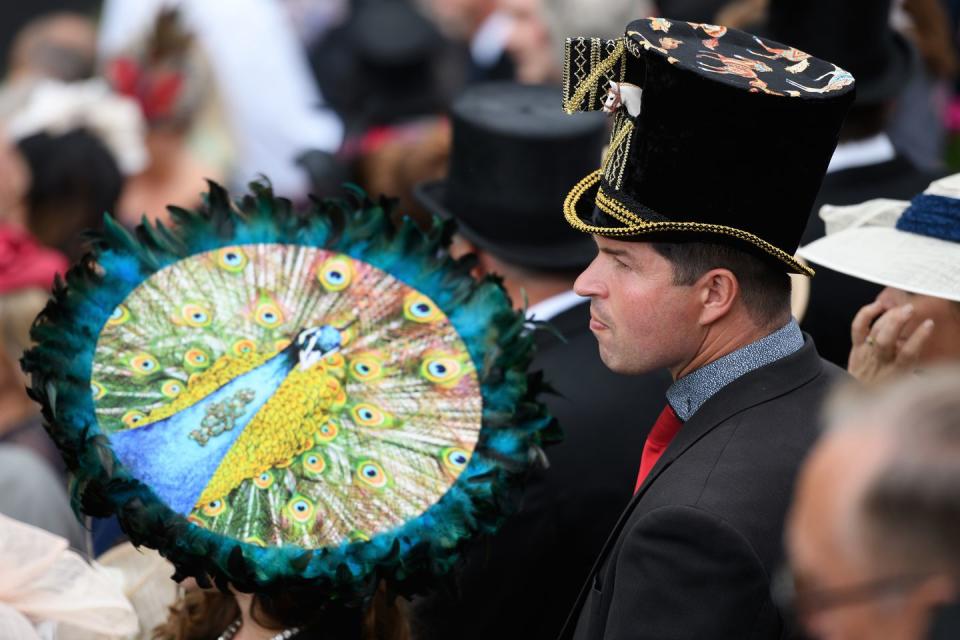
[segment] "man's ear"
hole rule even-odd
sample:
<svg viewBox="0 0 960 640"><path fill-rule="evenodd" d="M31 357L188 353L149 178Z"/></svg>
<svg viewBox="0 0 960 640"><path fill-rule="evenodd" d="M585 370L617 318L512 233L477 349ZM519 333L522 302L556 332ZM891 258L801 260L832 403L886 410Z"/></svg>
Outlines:
<svg viewBox="0 0 960 640"><path fill-rule="evenodd" d="M739 298L740 292L739 282L734 274L729 269L717 268L707 272L700 277L695 284L701 307L699 319L700 326L708 326L727 316L731 311Z"/></svg>

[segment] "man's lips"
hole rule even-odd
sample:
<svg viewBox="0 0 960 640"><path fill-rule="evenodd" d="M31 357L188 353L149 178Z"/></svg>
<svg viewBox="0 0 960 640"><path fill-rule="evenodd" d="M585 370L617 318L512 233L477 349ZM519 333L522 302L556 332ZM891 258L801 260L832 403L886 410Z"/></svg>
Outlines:
<svg viewBox="0 0 960 640"><path fill-rule="evenodd" d="M609 329L608 325L599 319L597 317L592 311L590 320L589 327L592 331L599 331Z"/></svg>

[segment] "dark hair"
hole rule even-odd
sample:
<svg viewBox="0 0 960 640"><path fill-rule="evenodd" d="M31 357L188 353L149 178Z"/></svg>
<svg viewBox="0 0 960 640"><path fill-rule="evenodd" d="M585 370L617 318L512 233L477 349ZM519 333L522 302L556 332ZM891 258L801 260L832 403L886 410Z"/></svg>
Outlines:
<svg viewBox="0 0 960 640"><path fill-rule="evenodd" d="M652 242L651 245L656 252L670 262L673 268L673 283L679 286L689 286L711 269L720 268L727 269L735 275L740 287L740 296L750 316L758 326L767 327L786 320L790 312L790 299L791 285L789 276L779 267L766 260L735 246L722 243L694 241L677 242Z"/></svg>
<svg viewBox="0 0 960 640"><path fill-rule="evenodd" d="M296 626L304 629L303 636L319 639L356 638L360 640L410 640L409 615L405 601L387 594L382 584L367 607L345 607L327 606L322 595L309 590L281 591L274 595L254 594L251 606L251 616L262 628L278 630ZM194 589L187 591L181 599L171 607L167 621L152 631L153 640L211 640L217 637L240 616L240 609L234 595L214 589Z"/></svg>
<svg viewBox="0 0 960 640"><path fill-rule="evenodd" d="M122 190L124 178L114 158L102 142L93 134L84 129L75 129L62 134L39 133L20 140L17 146L27 162L31 176L31 181L27 199L28 212L27 221L30 231L44 244L61 250L74 261L84 253L80 234L85 230L100 228L104 212L113 212Z"/></svg>

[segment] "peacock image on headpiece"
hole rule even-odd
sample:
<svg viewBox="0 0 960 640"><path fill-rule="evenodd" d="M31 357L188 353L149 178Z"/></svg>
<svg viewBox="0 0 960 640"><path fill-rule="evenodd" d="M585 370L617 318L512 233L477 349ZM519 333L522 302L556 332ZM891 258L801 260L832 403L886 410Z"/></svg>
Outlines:
<svg viewBox="0 0 960 640"><path fill-rule="evenodd" d="M393 226L386 202L374 203L356 188L344 198L317 202L304 213L256 182L251 193L235 203L214 183L198 212L171 207L173 225L141 225L133 236L108 217L89 258L69 271L32 329L36 346L23 357L23 369L32 376L31 396L42 404L46 425L72 472L74 507L93 516L115 515L134 544L156 548L175 564L179 574L251 591L317 587L336 601L364 599L381 578L399 592L419 590L424 580L453 566L465 539L495 530L507 509L507 497L540 456L540 445L553 435L554 423L536 398L540 379L527 373L533 342L498 281L471 279L468 262L452 260L444 251L451 229L436 224L426 232L409 221Z"/></svg>

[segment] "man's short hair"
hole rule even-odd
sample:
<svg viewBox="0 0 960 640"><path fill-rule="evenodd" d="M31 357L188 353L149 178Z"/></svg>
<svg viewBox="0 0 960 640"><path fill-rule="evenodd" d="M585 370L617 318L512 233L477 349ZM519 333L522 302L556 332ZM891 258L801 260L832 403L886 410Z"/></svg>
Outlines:
<svg viewBox="0 0 960 640"><path fill-rule="evenodd" d="M740 287L742 301L751 317L758 326L766 327L786 321L790 313L791 282L789 276L778 266L732 245L710 242L687 241L683 242L651 242L653 249L669 261L673 268L673 282L679 286L689 286L711 269L722 268L730 270L736 277Z"/></svg>
<svg viewBox="0 0 960 640"><path fill-rule="evenodd" d="M840 428L876 430L879 435L891 438L890 453L874 472L860 500L856 514L870 550L911 571L940 571L960 577L960 368L931 370L850 401L833 402L831 423Z"/></svg>

